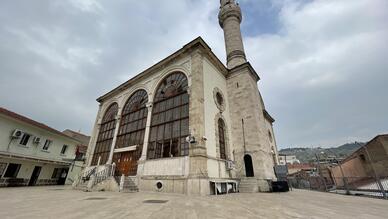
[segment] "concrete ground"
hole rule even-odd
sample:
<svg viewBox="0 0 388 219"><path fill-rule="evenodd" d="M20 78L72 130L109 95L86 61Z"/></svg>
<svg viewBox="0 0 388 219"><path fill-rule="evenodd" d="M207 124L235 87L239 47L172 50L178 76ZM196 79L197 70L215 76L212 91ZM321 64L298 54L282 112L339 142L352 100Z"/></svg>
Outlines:
<svg viewBox="0 0 388 219"><path fill-rule="evenodd" d="M295 190L288 193L266 193L244 194L234 194L215 196L189 196L173 194L153 193L144 193L85 192L73 190L69 187L50 186L52 187L45 187L0 188L0 218L92 218L196 218L369 218L388 218L388 200L376 199L300 190ZM155 202L168 201L164 203L143 203L148 200Z"/></svg>

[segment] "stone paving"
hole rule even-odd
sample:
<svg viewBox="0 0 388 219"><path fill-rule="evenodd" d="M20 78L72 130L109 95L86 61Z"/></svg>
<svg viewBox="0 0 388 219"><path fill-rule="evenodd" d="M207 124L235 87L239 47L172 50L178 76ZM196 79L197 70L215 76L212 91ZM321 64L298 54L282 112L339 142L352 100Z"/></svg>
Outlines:
<svg viewBox="0 0 388 219"><path fill-rule="evenodd" d="M369 218L388 218L388 200L333 194L301 190L297 190L287 193L270 193L234 194L215 196L189 196L174 194L152 193L147 192L131 193L97 192L85 192L73 190L69 187L50 186L52 187L45 187L0 188L0 218L93 218L204 218Z"/></svg>

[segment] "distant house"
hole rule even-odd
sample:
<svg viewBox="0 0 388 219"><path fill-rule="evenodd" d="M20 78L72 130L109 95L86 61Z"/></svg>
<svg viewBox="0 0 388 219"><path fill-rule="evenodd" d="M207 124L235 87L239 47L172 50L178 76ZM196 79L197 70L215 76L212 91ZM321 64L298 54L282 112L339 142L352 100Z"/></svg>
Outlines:
<svg viewBox="0 0 388 219"><path fill-rule="evenodd" d="M291 155L279 154L279 163L280 165L293 164L299 164L300 162L296 157L295 155Z"/></svg>
<svg viewBox="0 0 388 219"><path fill-rule="evenodd" d="M21 186L46 185L71 184L77 176L84 162L75 160L76 156L77 148L82 147L86 142L86 136L83 140L69 136L70 130L64 133L54 129L48 126L21 115L0 107L0 187L9 186Z"/></svg>
<svg viewBox="0 0 388 219"><path fill-rule="evenodd" d="M383 178L388 178L388 133L383 135L379 135L375 137L364 146L360 148L356 151L344 159L340 164L342 168L344 177L348 177L348 183L357 183L357 181L365 182L365 179L369 178L373 181L375 176L374 171L375 170L377 175ZM337 185L343 185L342 175L341 171L340 166L336 166L331 168L332 175L335 180Z"/></svg>
<svg viewBox="0 0 388 219"><path fill-rule="evenodd" d="M309 172L313 173L316 168L313 164L305 163L299 164L301 163L295 163L293 164L287 164L288 170L288 174L293 174L300 171Z"/></svg>
<svg viewBox="0 0 388 219"><path fill-rule="evenodd" d="M85 135L79 132L71 131L73 130L66 129L63 133L81 142L81 144L77 145L76 151L76 155L75 160L80 161L82 161L86 159L86 154L88 145L90 140L90 136Z"/></svg>

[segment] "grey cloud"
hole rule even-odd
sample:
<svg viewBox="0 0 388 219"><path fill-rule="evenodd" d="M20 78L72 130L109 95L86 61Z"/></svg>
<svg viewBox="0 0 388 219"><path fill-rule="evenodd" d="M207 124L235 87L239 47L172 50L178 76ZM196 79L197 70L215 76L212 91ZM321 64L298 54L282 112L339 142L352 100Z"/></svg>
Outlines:
<svg viewBox="0 0 388 219"><path fill-rule="evenodd" d="M384 100L388 90L386 83L388 79L388 64L385 60L388 54L388 31L384 21L388 19L387 9L388 5L385 1L370 1L359 0L355 1L314 1L301 6L297 3L290 1L284 2L280 15L283 27L279 34L263 35L249 38L246 42L248 46L248 55L253 61L254 65L262 72L262 90L269 109L277 119L275 126L278 134L278 141L282 147L297 146L333 146L350 141L360 140L365 142L378 134L387 132L388 117L386 113L388 109L388 102Z"/></svg>
<svg viewBox="0 0 388 219"><path fill-rule="evenodd" d="M60 130L69 128L90 133L98 107L95 99L168 55L199 35L205 39L221 60L225 60L223 34L217 22L218 1L199 0L143 1L50 0L40 1L10 1L3 1L0 10L0 105L43 122ZM379 132L387 131L387 103L382 100L388 91L385 85L387 79L387 29L384 23L387 19L387 3L382 0L322 1L288 1L272 0L272 4L279 8L279 14L274 14L279 23L279 33L244 37L249 60L255 67L262 79L259 84L268 109L277 120L275 124L276 137L280 146L317 145L327 146L353 140L366 140ZM240 3L262 4L252 0L244 0Z"/></svg>

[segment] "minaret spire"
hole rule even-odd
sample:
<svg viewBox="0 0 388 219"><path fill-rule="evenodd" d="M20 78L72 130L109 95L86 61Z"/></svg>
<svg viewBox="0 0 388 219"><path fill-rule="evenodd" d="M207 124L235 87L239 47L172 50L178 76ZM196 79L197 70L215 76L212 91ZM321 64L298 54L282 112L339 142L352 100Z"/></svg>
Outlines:
<svg viewBox="0 0 388 219"><path fill-rule="evenodd" d="M243 45L241 32L240 28L240 24L242 20L242 15L241 10L238 4L233 0L220 0L221 5L219 15L219 23L224 32L225 43L227 56L227 68L231 69L246 62L246 58Z"/></svg>

